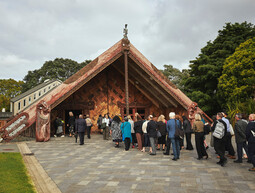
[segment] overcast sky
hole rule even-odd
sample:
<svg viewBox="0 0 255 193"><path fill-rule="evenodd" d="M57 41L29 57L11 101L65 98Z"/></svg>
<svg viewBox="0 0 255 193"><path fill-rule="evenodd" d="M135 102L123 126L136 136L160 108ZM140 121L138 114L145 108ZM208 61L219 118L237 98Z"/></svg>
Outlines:
<svg viewBox="0 0 255 193"><path fill-rule="evenodd" d="M219 32L227 22L233 23L246 21L255 24L255 0L0 0L0 79L5 79L12 78L16 80L22 80L29 70L39 69L43 65L45 61L52 60L58 57L71 59L80 62L90 59L94 59L118 41L123 38L123 29L125 24L128 23L128 38L135 47L159 69L163 69L163 64L170 64L179 69L187 69L189 65L189 61L194 59L199 55L201 47L204 47L209 40L214 40Z"/></svg>

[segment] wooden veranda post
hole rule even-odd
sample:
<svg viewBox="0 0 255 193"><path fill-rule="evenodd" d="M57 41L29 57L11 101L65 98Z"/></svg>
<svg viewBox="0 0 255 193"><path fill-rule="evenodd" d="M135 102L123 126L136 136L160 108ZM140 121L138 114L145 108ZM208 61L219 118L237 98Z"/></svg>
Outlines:
<svg viewBox="0 0 255 193"><path fill-rule="evenodd" d="M127 24L125 24L125 28L123 30L123 41L124 39L122 46L123 44L124 52L124 56L125 72L125 94L126 110L126 115L130 114L129 113L129 99L128 82L128 59L129 45L129 41L127 35L128 33Z"/></svg>

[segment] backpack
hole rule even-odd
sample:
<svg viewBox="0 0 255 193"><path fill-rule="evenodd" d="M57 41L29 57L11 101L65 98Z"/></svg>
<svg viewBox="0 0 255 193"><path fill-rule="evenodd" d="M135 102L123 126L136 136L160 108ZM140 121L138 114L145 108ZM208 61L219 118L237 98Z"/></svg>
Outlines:
<svg viewBox="0 0 255 193"><path fill-rule="evenodd" d="M225 127L223 123L219 121L218 120L215 128L215 129L213 133L213 136L219 139L222 139L224 137L225 133Z"/></svg>

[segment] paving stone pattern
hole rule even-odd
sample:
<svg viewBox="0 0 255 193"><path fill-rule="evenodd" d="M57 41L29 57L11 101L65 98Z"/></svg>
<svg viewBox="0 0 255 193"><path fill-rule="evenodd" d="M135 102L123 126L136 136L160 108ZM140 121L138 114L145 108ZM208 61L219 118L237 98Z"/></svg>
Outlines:
<svg viewBox="0 0 255 193"><path fill-rule="evenodd" d="M63 138L52 138L49 142L43 143L27 142L28 146L48 174L57 185L62 192L67 193L99 192L106 193L114 192L129 193L151 192L192 193L194 192L209 193L219 192L230 193L238 192L255 193L255 173L247 171L252 166L245 161L241 164L233 163L233 160L228 160L226 167L222 167L216 164L217 160L216 155L212 147L208 149L209 160L197 160L196 150L190 151L182 150L180 160L176 161L172 161L172 156L163 155L163 151L157 151L157 156L150 156L147 152L143 153L134 148L129 151L124 151L124 144L122 143L120 148L115 148L114 143L110 140L106 141L102 139L102 135L92 135L90 140L85 137L85 145L81 146L74 142L74 138L67 137Z"/></svg>

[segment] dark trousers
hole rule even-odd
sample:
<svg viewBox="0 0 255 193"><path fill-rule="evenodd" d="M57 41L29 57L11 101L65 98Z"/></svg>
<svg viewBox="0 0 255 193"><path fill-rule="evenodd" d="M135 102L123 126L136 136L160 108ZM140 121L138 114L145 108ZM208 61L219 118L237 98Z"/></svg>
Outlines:
<svg viewBox="0 0 255 193"><path fill-rule="evenodd" d="M184 139L179 139L180 148L181 150L184 145Z"/></svg>
<svg viewBox="0 0 255 193"><path fill-rule="evenodd" d="M125 138L124 140L125 146L125 150L128 151L130 147L130 138Z"/></svg>
<svg viewBox="0 0 255 193"><path fill-rule="evenodd" d="M144 133L144 147L149 147L150 145L149 135L146 133Z"/></svg>
<svg viewBox="0 0 255 193"><path fill-rule="evenodd" d="M248 156L250 157L248 157L251 162L253 165L254 168L255 166L255 143L249 143L248 146Z"/></svg>
<svg viewBox="0 0 255 193"><path fill-rule="evenodd" d="M191 142L191 134L193 133L185 133L186 143L187 146L186 147L187 150L193 150L193 146Z"/></svg>
<svg viewBox="0 0 255 193"><path fill-rule="evenodd" d="M135 133L131 133L132 139L132 144L135 145L133 144L137 143L136 134Z"/></svg>
<svg viewBox="0 0 255 193"><path fill-rule="evenodd" d="M242 147L243 148L244 148L245 151L248 156L248 149L246 141L245 142L237 143L236 142L237 146L237 150L238 160L241 161L242 161L243 153Z"/></svg>
<svg viewBox="0 0 255 193"><path fill-rule="evenodd" d="M226 137L226 147L229 155L234 156L235 154L235 153L232 143L232 139L231 141L232 137L233 136L229 133L231 132L227 132Z"/></svg>
<svg viewBox="0 0 255 193"><path fill-rule="evenodd" d="M214 137L214 147L216 152L220 157L220 161L218 162L223 163L227 160L225 157L225 147L226 141L223 139L218 139Z"/></svg>
<svg viewBox="0 0 255 193"><path fill-rule="evenodd" d="M87 136L90 140L91 127L92 126L87 126Z"/></svg>
<svg viewBox="0 0 255 193"><path fill-rule="evenodd" d="M195 138L196 148L199 160L201 158L203 158L203 156L208 156L208 155L205 148L204 143L204 133L202 132L195 132Z"/></svg>
<svg viewBox="0 0 255 193"><path fill-rule="evenodd" d="M169 154L171 145L171 139L167 137L166 146L166 152L164 153Z"/></svg>
<svg viewBox="0 0 255 193"><path fill-rule="evenodd" d="M83 145L84 143L84 138L85 132L78 132L80 141L80 145Z"/></svg>

